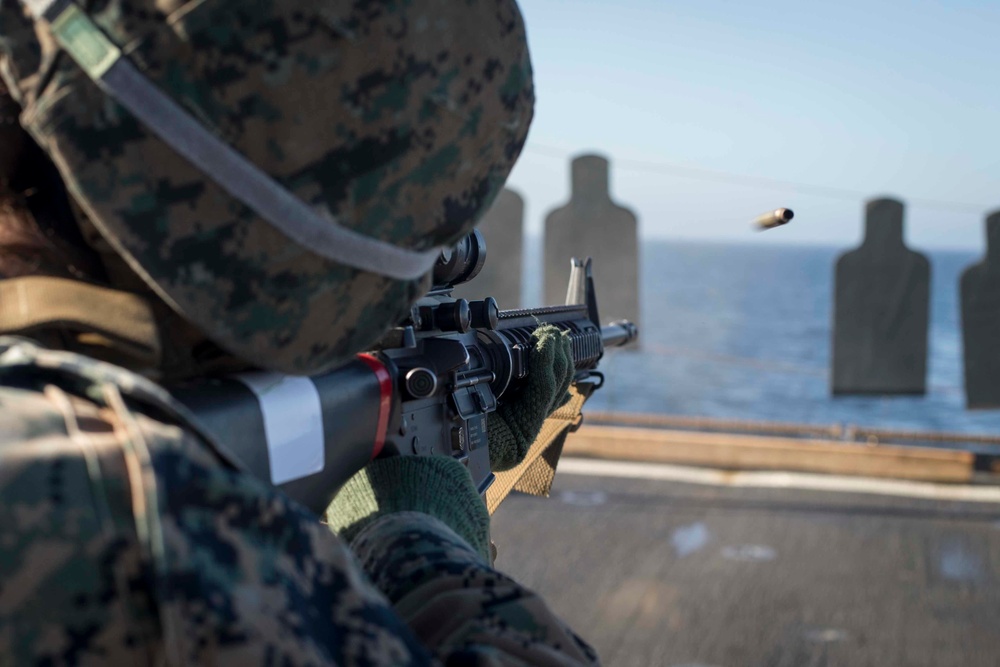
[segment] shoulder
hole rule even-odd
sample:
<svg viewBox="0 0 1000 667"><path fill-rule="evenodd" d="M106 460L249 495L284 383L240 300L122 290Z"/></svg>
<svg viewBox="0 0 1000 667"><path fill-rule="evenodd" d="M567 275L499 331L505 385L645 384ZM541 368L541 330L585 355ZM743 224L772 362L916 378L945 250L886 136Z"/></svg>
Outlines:
<svg viewBox="0 0 1000 667"><path fill-rule="evenodd" d="M185 408L175 401L165 389L145 378L128 370L74 353L45 349L25 339L0 336L0 454L28 450L38 459L52 452L45 442L63 441L63 446L57 450L83 452L94 447L103 449L115 443L127 446L131 439L142 436L158 447L201 441L202 447L188 447L193 452L199 448L212 453L212 443L200 432ZM216 453L212 458L222 460L222 456Z"/></svg>
<svg viewBox="0 0 1000 667"><path fill-rule="evenodd" d="M5 503L19 502L45 487L62 501L50 507L53 512L79 511L86 506L121 508L122 515L133 515L139 493L152 494L144 509L158 497L163 501L184 489L183 476L217 477L221 483L254 488L245 493L262 492L250 479L240 479L239 470L202 435L181 406L161 387L127 370L75 354L44 349L22 339L0 338L0 497ZM57 479L61 489L52 488Z"/></svg>
<svg viewBox="0 0 1000 667"><path fill-rule="evenodd" d="M81 357L0 341L0 626L10 630L0 643L16 664L32 664L48 658L74 663L99 656L101 662L128 664L146 662L149 654L172 646L184 664L202 662L209 653L243 658L317 664L353 663L358 656L398 655L400 665L421 651L407 640L407 632L357 566L348 549L317 518L276 490L227 463L196 431L170 415L174 407L158 387L124 371ZM46 637L73 637L70 655L58 643L42 641ZM322 610L303 626L305 608ZM346 640L362 631L366 639Z"/></svg>
<svg viewBox="0 0 1000 667"><path fill-rule="evenodd" d="M32 553L43 542L64 543L76 549L89 542L94 554L101 552L93 541L101 536L127 542L134 540L140 486L154 481L152 460L163 452L190 450L193 459L212 460L210 451L200 452L194 436L181 426L160 418L155 404L126 399L143 380L124 371L78 355L46 350L22 339L0 338L0 536L9 558L0 562L4 567L17 560L17 552ZM86 559L83 553L76 553L74 559Z"/></svg>
<svg viewBox="0 0 1000 667"><path fill-rule="evenodd" d="M29 390L0 386L0 452L5 452L18 445L31 441L53 437L65 436L64 419L49 399L40 391Z"/></svg>
<svg viewBox="0 0 1000 667"><path fill-rule="evenodd" d="M81 391L81 383L70 374L55 373L45 367L34 363L35 346L19 339L0 338L0 496L3 500L0 512L12 506L22 507L38 494L47 493L50 497L65 498L65 485L67 480L77 474L87 476L85 460L88 449L108 440L114 429L105 418L99 406ZM87 485L81 485L74 492L90 496ZM78 506L87 499L80 497L67 499ZM52 472L54 468L60 472L58 485ZM48 502L48 509L54 512L59 508Z"/></svg>
<svg viewBox="0 0 1000 667"><path fill-rule="evenodd" d="M128 629L141 635L155 632L155 616L147 605L138 604L130 591L142 578L124 466L113 465L109 453L116 450L117 434L97 403L80 393L71 375L52 374L33 363L30 343L0 338L0 597L6 602L0 609L0 624L9 629L6 651L18 665L50 657L41 637L76 637L80 641L71 641L66 658L73 663L95 650L126 662L142 656L123 644L83 638L89 633Z"/></svg>
<svg viewBox="0 0 1000 667"><path fill-rule="evenodd" d="M0 492L4 492L14 472L20 469L30 470L35 464L48 465L55 459L65 465L68 460L86 458L95 453L99 456L120 447L127 438L129 423L146 413L162 415L170 411L170 396L154 384L128 371L76 354L44 349L24 339L2 337L0 341L0 464L4 473L0 481ZM173 427L167 435L165 422L154 429L158 439L183 440L183 428ZM116 398L122 403L117 411L111 404Z"/></svg>

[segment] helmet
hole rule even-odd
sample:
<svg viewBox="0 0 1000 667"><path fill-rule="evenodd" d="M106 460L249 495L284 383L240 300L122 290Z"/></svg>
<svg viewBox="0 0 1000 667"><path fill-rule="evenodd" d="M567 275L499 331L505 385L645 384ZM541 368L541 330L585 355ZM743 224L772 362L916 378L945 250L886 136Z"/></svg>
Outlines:
<svg viewBox="0 0 1000 667"><path fill-rule="evenodd" d="M46 0L24 0L27 13L13 2L0 2L0 75L21 107L21 123L53 159L81 213L158 296L223 349L258 366L300 375L326 370L370 344L403 316L428 287L427 276L439 250L466 235L499 192L523 145L533 110L532 76L522 19L514 0L426 0L349 3L308 0L99 0L86 5Z"/></svg>

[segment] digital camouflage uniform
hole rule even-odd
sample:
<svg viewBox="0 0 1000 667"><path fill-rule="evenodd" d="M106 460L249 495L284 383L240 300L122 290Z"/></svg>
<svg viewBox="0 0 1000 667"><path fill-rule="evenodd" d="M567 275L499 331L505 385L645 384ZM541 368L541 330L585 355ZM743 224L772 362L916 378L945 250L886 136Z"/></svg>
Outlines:
<svg viewBox="0 0 1000 667"><path fill-rule="evenodd" d="M484 558L445 523L425 513L395 512L369 523L351 540L354 553L312 515L275 490L242 472L195 430L182 427L185 412L158 386L122 369L70 353L45 350L24 339L3 338L0 347L0 664L335 665L572 665L596 663L596 656L530 592L488 566ZM475 513L478 499L470 489L449 489L455 503Z"/></svg>
<svg viewBox="0 0 1000 667"><path fill-rule="evenodd" d="M274 489L247 474L205 436L159 386L137 374L71 352L48 350L24 338L0 337L0 664L527 665L589 664L596 658L535 596L487 565L488 517L463 467L447 457L401 457L371 464L349 487L387 466L407 476L407 486L434 492L358 522L331 507L328 527ZM79 0L80 9L148 80L280 185L331 221L356 232L416 250L451 244L469 231L499 191L523 145L534 105L530 65L521 16L513 0ZM171 309L225 352L255 367L307 375L329 369L376 340L425 291L425 281L390 278L333 263L260 218L174 152L112 99L58 46L45 20L33 25L15 0L0 0L0 78L20 109L20 123L53 160L73 198L79 223L104 259L112 287L142 293ZM174 357L141 369L145 376L179 378L218 368L197 355L185 362ZM174 326L161 324L160 336L170 338Z"/></svg>

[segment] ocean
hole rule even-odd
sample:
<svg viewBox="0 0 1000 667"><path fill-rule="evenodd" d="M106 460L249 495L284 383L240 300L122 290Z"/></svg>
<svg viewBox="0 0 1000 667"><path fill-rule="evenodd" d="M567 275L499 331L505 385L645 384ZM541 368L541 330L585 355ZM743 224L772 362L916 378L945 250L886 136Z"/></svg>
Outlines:
<svg viewBox="0 0 1000 667"><path fill-rule="evenodd" d="M592 410L795 423L971 433L1000 436L1000 411L966 411L964 398L958 285L962 270L980 258L972 252L930 252L932 283L928 392L925 397L832 397L829 389L834 261L847 248L745 245L652 240L641 243L642 346L638 351L611 350L601 364L608 383L587 405ZM540 240L527 239L525 305L540 306Z"/></svg>

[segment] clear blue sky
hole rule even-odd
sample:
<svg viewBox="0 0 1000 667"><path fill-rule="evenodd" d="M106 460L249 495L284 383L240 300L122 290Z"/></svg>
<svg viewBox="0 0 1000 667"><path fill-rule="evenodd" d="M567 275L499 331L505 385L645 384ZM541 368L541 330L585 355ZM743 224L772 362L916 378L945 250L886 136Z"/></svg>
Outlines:
<svg viewBox="0 0 1000 667"><path fill-rule="evenodd" d="M641 168L642 163L660 163L869 193L897 195L907 202L907 239L915 247L982 248L984 213L1000 206L1000 1L841 0L821 3L804 0L522 0L536 76L537 109L528 145L508 184L526 196L528 232L540 232L543 215L568 197L568 162L558 156L594 150L612 157L612 195L638 213L644 236L850 245L860 239L863 199L822 197L806 191L773 190L734 183L692 179ZM749 232L749 221L759 212L781 206L793 207L798 218L787 227L760 234ZM916 199L971 204L971 209L948 210L911 202Z"/></svg>

